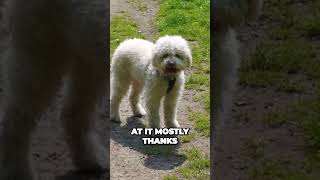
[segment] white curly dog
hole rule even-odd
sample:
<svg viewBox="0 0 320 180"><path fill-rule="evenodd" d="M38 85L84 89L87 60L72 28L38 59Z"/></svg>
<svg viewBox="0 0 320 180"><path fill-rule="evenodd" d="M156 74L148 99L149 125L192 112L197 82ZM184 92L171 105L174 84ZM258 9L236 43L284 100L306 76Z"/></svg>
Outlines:
<svg viewBox="0 0 320 180"><path fill-rule="evenodd" d="M165 36L158 39L155 44L149 41L138 39L130 39L122 42L113 54L111 68L111 120L117 122L121 122L121 118L119 108L121 101L126 94L131 85L131 92L129 98L130 103L134 116L140 117L146 114L149 123L149 127L160 127L160 120L159 111L162 99L164 98L163 105L165 127L180 127L176 117L178 103L183 91L185 79L184 70L191 66L192 60L191 50L186 40L179 36ZM146 112L140 104L140 95L144 89L145 93L145 102Z"/></svg>

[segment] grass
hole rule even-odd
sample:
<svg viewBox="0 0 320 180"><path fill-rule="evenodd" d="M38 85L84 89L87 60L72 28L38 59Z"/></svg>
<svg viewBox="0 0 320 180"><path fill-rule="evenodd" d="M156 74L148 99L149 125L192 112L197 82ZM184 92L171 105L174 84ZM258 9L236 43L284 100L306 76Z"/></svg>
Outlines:
<svg viewBox="0 0 320 180"><path fill-rule="evenodd" d="M166 176L162 179L165 180L178 180L178 177L177 176L169 175L170 176Z"/></svg>
<svg viewBox="0 0 320 180"><path fill-rule="evenodd" d="M295 166L293 162L288 161L284 160L272 160L262 159L256 166L251 169L250 170L250 180L315 180L315 178L311 176L313 175L308 174L308 173L304 167Z"/></svg>
<svg viewBox="0 0 320 180"><path fill-rule="evenodd" d="M251 157L254 159L258 159L264 156L264 154L266 142L263 138L250 138L245 140L245 144L244 142L247 151L246 153Z"/></svg>
<svg viewBox="0 0 320 180"><path fill-rule="evenodd" d="M195 139L196 138L196 134L194 133L190 133L190 134L182 136L179 138L180 142L184 143L188 143Z"/></svg>
<svg viewBox="0 0 320 180"><path fill-rule="evenodd" d="M188 162L187 163L184 167L179 168L178 170L184 178L185 179L196 179L203 180L210 179L210 159L206 156L201 153L200 150L199 150L195 148L192 148L185 151L184 154L187 158Z"/></svg>
<svg viewBox="0 0 320 180"><path fill-rule="evenodd" d="M295 2L291 0L271 0L265 2L264 10L264 15L269 18L275 24L275 28L271 29L257 46L256 51L251 55L243 60L239 70L240 78L240 83L247 86L271 88L290 93L294 92L304 94L306 89L304 81L308 79L315 83L314 92L311 99L302 98L282 110L276 110L266 113L262 119L267 126L274 128L286 127L286 125L294 126L303 131L305 140L305 155L303 163L296 160L288 160L282 157L273 158L264 156L264 147L268 145L267 143L259 140L250 140L246 142L247 148L255 160L255 165L250 168L250 179L255 180L312 180L319 179L320 161L320 90L319 86L320 82L320 62L318 49L313 42L313 38L320 35L320 25L319 21L320 13L318 10L320 7L320 1L316 0L312 0L304 3L308 8L303 8L294 6Z"/></svg>
<svg viewBox="0 0 320 180"><path fill-rule="evenodd" d="M290 78L287 73L279 72L268 71L258 70L251 70L247 72L241 72L240 75L240 79L241 79L240 83L244 85L248 85L254 87L274 87L278 90L280 91L291 92L302 92L306 89L305 88L299 81L294 81L290 80Z"/></svg>
<svg viewBox="0 0 320 180"><path fill-rule="evenodd" d="M157 28L160 36L168 34L175 35L181 35L187 39L192 42L193 59L193 66L197 68L192 74L200 74L205 73L209 78L210 52L210 1L208 0L179 1L179 0L162 0L160 3L160 9L156 21Z"/></svg>
<svg viewBox="0 0 320 180"><path fill-rule="evenodd" d="M240 70L240 82L245 85L264 87L274 87L278 90L288 92L303 92L305 88L301 82L292 81L291 75L300 73L305 75L309 78L317 79L320 78L320 64L316 49L310 41L310 38L318 36L320 33L320 24L318 20L320 16L318 9L320 5L319 1L311 1L306 4L312 8L305 10L301 10L294 6L294 2L290 0L285 0L281 1L277 0L271 0L266 2L265 3L265 16L270 18L276 25L267 35L263 41L257 47L256 51L247 59L243 61Z"/></svg>
<svg viewBox="0 0 320 180"><path fill-rule="evenodd" d="M263 121L264 123L270 127L271 127L275 128L280 127L286 123L287 123L288 120L287 117L288 116L287 113L279 111L280 112L270 112L265 115L264 114Z"/></svg>
<svg viewBox="0 0 320 180"><path fill-rule="evenodd" d="M268 34L264 41L258 45L256 51L241 65L240 72L240 81L247 85L254 85L268 87L275 87L280 90L289 91L294 91L303 92L304 87L301 82L296 82L292 81L291 75L300 73L316 82L315 88L317 92L312 100L302 100L288 107L287 112L277 111L267 113L262 120L268 125L272 127L279 127L287 122L298 126L304 129L306 137L307 144L317 150L320 150L320 124L318 120L320 116L320 92L319 88L320 76L319 52L315 48L309 38L311 34L316 34L320 33L319 22L317 18L320 13L316 10L320 5L320 1L312 1L308 2L310 7L307 11L311 11L301 17L293 8L292 1L288 0L281 1L275 0L271 0L266 3L266 15L270 15L271 19L282 24L272 32ZM283 18L284 14L288 17ZM280 32L278 35L276 32Z"/></svg>
<svg viewBox="0 0 320 180"><path fill-rule="evenodd" d="M278 159L272 158L266 158L264 155L264 147L267 146L266 141L259 139L248 140L246 144L251 155L256 161L254 166L249 170L250 176L250 180L314 180L319 179L319 174L318 174L320 166L320 124L319 120L320 116L320 102L318 98L313 100L305 100L293 105L289 107L287 112L280 111L270 112L265 116L264 121L266 124L274 128L278 128L285 124L290 124L299 127L304 131L306 143L306 148L305 150L306 156L303 162L299 162L296 160L289 160L279 156Z"/></svg>
<svg viewBox="0 0 320 180"><path fill-rule="evenodd" d="M240 81L242 84L263 87L275 87L279 90L282 90L288 92L301 92L304 88L298 80L298 82L290 81L290 76L296 74L300 73L312 78L320 78L320 64L317 58L316 51L310 43L302 39L290 39L288 40L277 41L267 40L259 45L254 53L250 56L249 60L243 61L240 70Z"/></svg>
<svg viewBox="0 0 320 180"><path fill-rule="evenodd" d="M200 133L201 134L208 137L210 136L210 114L207 112L198 111L194 111L190 113L189 117L191 120L195 122L195 127Z"/></svg>
<svg viewBox="0 0 320 180"><path fill-rule="evenodd" d="M252 55L250 61L245 61L241 68L242 71L251 70L255 70L276 72L295 73L300 71L311 76L319 77L320 73L313 70L320 70L320 66L317 66L318 62L316 58L316 52L313 47L310 43L302 39L287 39L289 40L277 41L269 41L267 40L259 45L256 50Z"/></svg>
<svg viewBox="0 0 320 180"><path fill-rule="evenodd" d="M307 146L309 151L309 155L312 155L314 159L317 159L320 163L320 158L319 154L320 150L320 120L319 122L320 116L320 92L315 99L309 100L303 100L295 104L290 108L286 114L285 119L286 122L291 122L292 124L296 124L297 126L302 128L304 131Z"/></svg>
<svg viewBox="0 0 320 180"><path fill-rule="evenodd" d="M144 38L143 34L139 33L136 23L135 23L128 17L126 13L125 13L122 15L116 16L111 19L110 38L110 54L112 54L114 50L123 40L131 38Z"/></svg>
<svg viewBox="0 0 320 180"><path fill-rule="evenodd" d="M187 89L191 89L199 91L203 91L204 90L208 87L209 87L210 83L209 85L210 80L208 76L205 74L195 74L193 75L189 75L191 76L187 79L186 86Z"/></svg>

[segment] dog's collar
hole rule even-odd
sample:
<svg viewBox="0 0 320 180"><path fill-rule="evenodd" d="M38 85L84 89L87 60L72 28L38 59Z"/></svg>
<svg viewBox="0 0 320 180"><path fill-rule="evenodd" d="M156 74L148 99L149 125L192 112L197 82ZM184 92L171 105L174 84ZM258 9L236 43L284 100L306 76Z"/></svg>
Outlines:
<svg viewBox="0 0 320 180"><path fill-rule="evenodd" d="M171 77L165 76L165 78L168 84L167 91L166 92L167 94L170 93L170 92L174 87L176 81L176 77ZM156 72L159 77L160 73L157 69L156 71Z"/></svg>
<svg viewBox="0 0 320 180"><path fill-rule="evenodd" d="M176 78L170 79L170 77L167 81L168 83L167 94L170 93L170 92L173 88L175 84Z"/></svg>

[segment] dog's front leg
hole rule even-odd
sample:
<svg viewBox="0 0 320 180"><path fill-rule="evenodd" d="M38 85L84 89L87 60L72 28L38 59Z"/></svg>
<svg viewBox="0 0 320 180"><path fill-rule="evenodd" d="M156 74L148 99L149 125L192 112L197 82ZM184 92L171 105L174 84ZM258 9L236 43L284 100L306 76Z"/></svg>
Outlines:
<svg viewBox="0 0 320 180"><path fill-rule="evenodd" d="M166 94L163 104L164 116L165 126L169 128L176 128L181 127L176 119L177 109L179 100L183 91L183 86L181 86L181 81L185 81L182 79L178 79L174 87L171 91Z"/></svg>
<svg viewBox="0 0 320 180"><path fill-rule="evenodd" d="M156 128L160 128L160 120L159 111L161 99L161 96L151 96L147 98L146 106L147 112L147 116L148 122L149 127Z"/></svg>
<svg viewBox="0 0 320 180"><path fill-rule="evenodd" d="M160 128L160 119L159 112L161 100L165 92L164 85L157 85L157 83L162 83L160 82L156 82L152 83L148 82L148 83L146 86L146 94L145 107L146 107L148 123L149 123L148 126L154 128Z"/></svg>

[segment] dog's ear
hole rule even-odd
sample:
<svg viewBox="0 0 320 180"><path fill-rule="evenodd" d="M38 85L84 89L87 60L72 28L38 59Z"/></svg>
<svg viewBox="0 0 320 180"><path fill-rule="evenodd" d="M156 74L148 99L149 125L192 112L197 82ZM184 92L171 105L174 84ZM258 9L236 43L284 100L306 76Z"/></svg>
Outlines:
<svg viewBox="0 0 320 180"><path fill-rule="evenodd" d="M158 50L157 52L157 47L154 45L152 48L152 53L151 62L152 66L157 67L155 68L160 67L159 56L158 52L157 54Z"/></svg>

